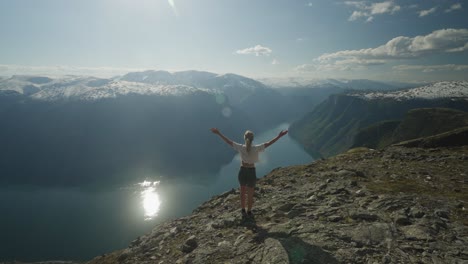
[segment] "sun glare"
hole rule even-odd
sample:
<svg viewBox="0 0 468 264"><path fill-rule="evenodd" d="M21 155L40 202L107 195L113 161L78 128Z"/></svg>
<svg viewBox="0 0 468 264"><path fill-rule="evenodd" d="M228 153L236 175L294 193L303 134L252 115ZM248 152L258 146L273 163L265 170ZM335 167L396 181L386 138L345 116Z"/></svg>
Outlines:
<svg viewBox="0 0 468 264"><path fill-rule="evenodd" d="M142 203L145 213L145 217L148 221L149 220L153 219L158 213L160 208L161 202L158 194L155 187L159 182L149 182L145 181L145 182L139 184L143 187L143 190L141 191Z"/></svg>

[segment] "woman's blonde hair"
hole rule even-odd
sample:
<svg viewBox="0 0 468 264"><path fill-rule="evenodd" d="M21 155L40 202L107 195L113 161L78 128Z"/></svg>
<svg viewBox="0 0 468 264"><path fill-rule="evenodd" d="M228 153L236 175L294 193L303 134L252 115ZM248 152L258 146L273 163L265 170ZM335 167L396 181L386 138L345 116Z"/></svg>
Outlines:
<svg viewBox="0 0 468 264"><path fill-rule="evenodd" d="M248 130L244 133L244 139L246 144L246 148L247 152L250 152L251 146L252 146L252 142L254 138L254 133L252 131Z"/></svg>

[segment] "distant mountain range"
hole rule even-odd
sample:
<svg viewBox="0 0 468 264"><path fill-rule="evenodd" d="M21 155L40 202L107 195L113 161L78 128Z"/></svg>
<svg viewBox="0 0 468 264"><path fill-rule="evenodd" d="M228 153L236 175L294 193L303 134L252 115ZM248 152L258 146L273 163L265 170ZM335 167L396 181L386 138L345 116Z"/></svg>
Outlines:
<svg viewBox="0 0 468 264"><path fill-rule="evenodd" d="M287 78L265 78L258 80L271 87L278 89L299 89L304 88L308 89L325 88L339 88L345 90L372 90L377 91L394 90L406 88L410 88L422 86L424 84L418 83L387 82L362 79L332 79L328 78L320 79Z"/></svg>
<svg viewBox="0 0 468 264"><path fill-rule="evenodd" d="M215 172L224 164L230 161L234 153L209 132L209 127L217 127L237 141L242 140L242 134L247 128L259 132L284 121L288 117L280 107L282 95L258 82L238 75L220 75L204 72L187 72L173 73L158 71L131 73L121 77L102 79L91 77L71 76L55 79L38 76L15 76L0 81L0 146L0 184L78 185L85 183L126 181L147 175L168 175L172 177L183 177L188 174L195 178Z"/></svg>
<svg viewBox="0 0 468 264"><path fill-rule="evenodd" d="M74 185L96 181L128 180L136 175L152 174L181 175L216 171L232 158L233 153L209 133L209 128L215 126L237 141L242 141L242 133L248 128L258 133L284 122L298 120L291 128L292 135L312 154L329 155L352 146L354 137L359 130L376 122L389 119L399 119L410 109L417 107L442 106L464 109L465 104L448 98L442 103L428 103L424 100L414 99L416 95L430 94L447 88L446 96L455 95L466 90L466 82L441 83L411 90L414 95L405 90L393 92L401 86L366 80L324 80L287 86L274 85L233 74L219 74L197 71L171 72L163 71L144 71L106 79L81 76L66 76L59 78L39 76L16 76L0 79L0 160L0 184L41 184ZM393 97L404 98L412 98L397 106ZM374 91L343 93L352 89L366 90L370 88Z"/></svg>
<svg viewBox="0 0 468 264"><path fill-rule="evenodd" d="M397 123L390 121L403 119L409 110L417 108L430 108L439 107L456 109L468 112L468 82L440 82L420 87L389 92L352 92L345 94L333 95L319 105L315 109L293 124L290 129L291 135L304 146L309 153L316 157L326 157L338 154L355 145L356 136L363 130L377 123L387 121L382 127L389 130L394 129Z"/></svg>
<svg viewBox="0 0 468 264"><path fill-rule="evenodd" d="M241 142L243 131L250 129L258 133L293 118L290 101L280 93L255 80L232 74L219 75L207 72L192 71L171 73L164 71L133 72L119 77L106 79L80 76L65 76L59 79L41 76L14 76L0 80L0 152L0 184L80 185L98 181L104 183L127 181L147 175L168 175L172 177L184 177L199 178L202 183L204 175L211 175L231 160L234 153L209 132L209 127L217 127L233 139Z"/></svg>
<svg viewBox="0 0 468 264"><path fill-rule="evenodd" d="M271 89L260 82L241 76L233 74L229 74L219 75L214 73L198 71L187 71L170 73L166 71L145 71L143 72L135 72L120 76L107 79L83 76L65 76L61 78L53 79L48 77L34 76L13 76L5 80L0 79L0 90L7 91L14 91L35 99L49 100L97 100L105 98L114 98L127 95L185 95L197 92L204 92L212 94L224 94L232 105L240 105L251 96L257 93L266 94L275 94Z"/></svg>
<svg viewBox="0 0 468 264"><path fill-rule="evenodd" d="M349 90L365 90L384 91L400 89L402 87L410 87L415 84L401 84L380 82L369 80L346 80L340 79L304 80L296 78L282 79L263 79L259 81L234 74L218 74L200 71L171 72L165 71L146 71L142 72L134 72L111 78L100 78L84 76L64 76L60 78L52 78L40 76L24 76L18 75L0 80L0 94L18 93L33 99L48 101L72 100L87 101L115 98L130 95L154 95L158 96L179 95L188 95L201 92L213 95L218 103L231 105L242 110L263 127L269 127L279 120L292 120L300 118L305 112L309 112L319 103L326 99L329 95L343 92Z"/></svg>
<svg viewBox="0 0 468 264"><path fill-rule="evenodd" d="M271 78L269 79L260 79L260 81L273 88L278 91L290 100L292 105L291 110L295 112L296 119L301 118L304 114L313 110L315 106L327 99L331 95L345 93L349 91L392 91L420 86L419 84L409 83L383 82L361 79L356 80L336 79L318 79L312 80L296 78Z"/></svg>
<svg viewBox="0 0 468 264"><path fill-rule="evenodd" d="M107 79L78 76L66 76L56 79L37 76L14 76L0 81L0 93L17 93L30 98L46 101L94 101L104 99L116 98L131 95L173 96L186 95L197 93L205 93L211 95L218 104L227 106L226 114L230 113L229 106L235 107L248 115L256 124L254 128L266 128L275 125L281 121L291 119L297 112L290 110L291 102L277 91L255 80L233 74L227 74L219 75L214 73L198 71L188 71L171 73L166 71L146 71L130 73L125 75Z"/></svg>
<svg viewBox="0 0 468 264"><path fill-rule="evenodd" d="M141 95L186 95L196 92L219 93L225 90L224 88L229 85L239 88L248 88L251 94L256 87L263 88L262 84L258 83L256 85L249 86L240 79L226 77L204 72L189 72L171 73L163 71L149 71L145 72L130 73L124 76L105 79L92 77L74 76L64 76L63 78L53 79L47 77L27 76L14 76L8 79L0 80L0 90L4 90L14 91L32 98L46 100L96 100L106 98L115 98L121 96L134 94ZM218 86L210 84L219 80ZM242 93L247 90L242 89Z"/></svg>

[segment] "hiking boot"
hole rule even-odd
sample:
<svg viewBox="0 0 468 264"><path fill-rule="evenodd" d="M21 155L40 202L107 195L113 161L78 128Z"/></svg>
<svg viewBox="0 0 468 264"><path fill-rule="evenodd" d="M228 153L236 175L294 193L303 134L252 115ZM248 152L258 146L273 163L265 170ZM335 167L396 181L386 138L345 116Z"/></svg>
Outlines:
<svg viewBox="0 0 468 264"><path fill-rule="evenodd" d="M242 216L244 219L247 215L246 210L243 208L241 211Z"/></svg>

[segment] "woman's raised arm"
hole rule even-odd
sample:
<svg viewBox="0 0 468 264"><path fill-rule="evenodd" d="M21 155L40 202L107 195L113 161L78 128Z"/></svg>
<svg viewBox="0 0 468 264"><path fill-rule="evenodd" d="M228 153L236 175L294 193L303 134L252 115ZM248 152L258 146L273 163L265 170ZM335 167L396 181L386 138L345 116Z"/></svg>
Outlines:
<svg viewBox="0 0 468 264"><path fill-rule="evenodd" d="M233 146L233 141L228 138L221 133L217 128L210 128L211 132L221 137L228 145Z"/></svg>
<svg viewBox="0 0 468 264"><path fill-rule="evenodd" d="M288 130L282 130L275 138L265 143L264 144L266 149L268 147L274 143L279 139L288 133Z"/></svg>

